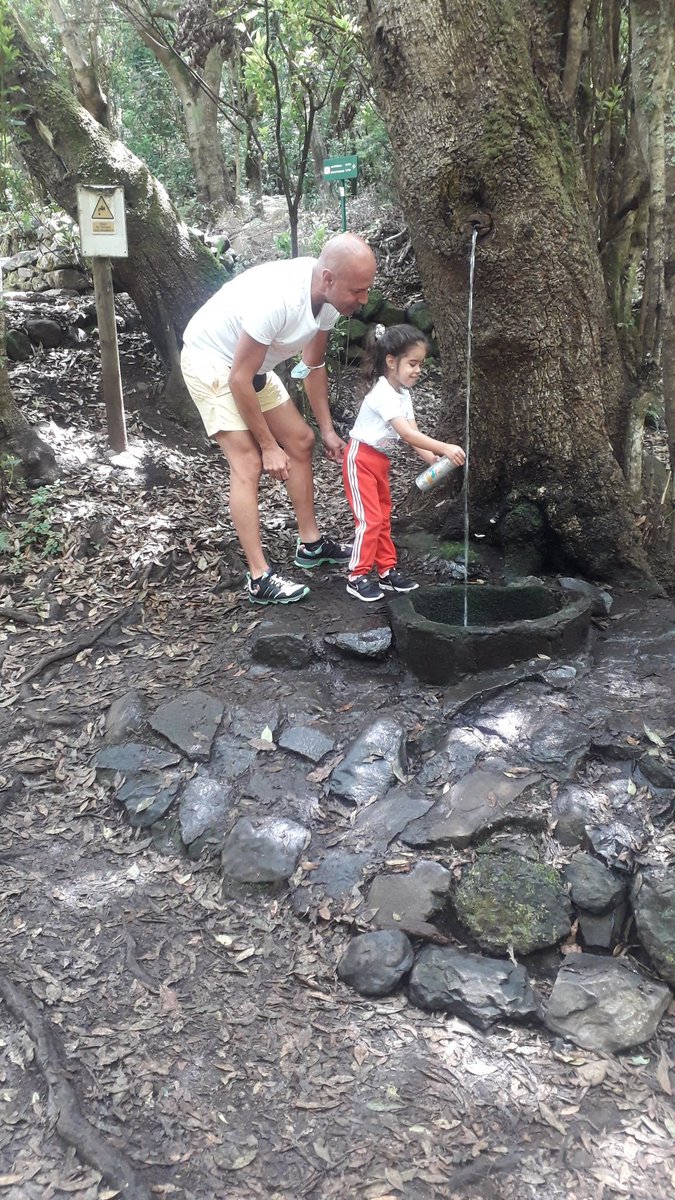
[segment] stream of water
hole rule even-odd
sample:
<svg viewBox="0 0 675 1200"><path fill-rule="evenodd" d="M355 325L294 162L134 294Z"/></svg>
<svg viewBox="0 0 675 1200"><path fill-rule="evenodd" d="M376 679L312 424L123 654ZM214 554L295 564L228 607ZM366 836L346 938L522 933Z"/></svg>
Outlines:
<svg viewBox="0 0 675 1200"><path fill-rule="evenodd" d="M478 229L474 226L472 234L470 261L468 315L465 427L465 453L464 478L464 598L463 621L464 628L468 625L469 534L469 476L470 454L470 413L473 305L474 275Z"/></svg>

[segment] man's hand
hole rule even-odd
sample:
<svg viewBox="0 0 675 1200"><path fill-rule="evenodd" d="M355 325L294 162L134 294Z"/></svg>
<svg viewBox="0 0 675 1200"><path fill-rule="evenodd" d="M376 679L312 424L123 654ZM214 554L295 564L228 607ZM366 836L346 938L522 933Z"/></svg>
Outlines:
<svg viewBox="0 0 675 1200"><path fill-rule="evenodd" d="M323 443L326 456L330 461L341 464L346 447L346 444L334 430L322 436Z"/></svg>
<svg viewBox="0 0 675 1200"><path fill-rule="evenodd" d="M283 449L277 445L261 450L262 456L263 469L265 473L276 479L284 481L288 479L291 463L289 458Z"/></svg>

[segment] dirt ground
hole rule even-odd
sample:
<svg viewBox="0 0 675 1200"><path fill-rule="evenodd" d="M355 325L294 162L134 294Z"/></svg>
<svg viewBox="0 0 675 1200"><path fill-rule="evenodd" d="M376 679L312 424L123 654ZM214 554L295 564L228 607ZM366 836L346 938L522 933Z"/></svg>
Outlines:
<svg viewBox="0 0 675 1200"><path fill-rule="evenodd" d="M135 472L112 465L105 455L100 406L56 351L34 366L28 390L68 472L39 512L49 526L3 570L0 603L32 618L2 621L0 721L0 971L16 992L16 1005L0 1004L0 1199L5 1200L111 1200L118 1196L183 1200L449 1200L590 1200L598 1197L665 1198L675 1190L675 1118L672 1101L675 1024L673 1006L651 1043L612 1059L579 1050L535 1028L502 1025L482 1034L461 1020L422 1013L400 993L381 1001L364 1000L336 980L335 967L350 926L295 918L284 891L224 898L215 861L194 861L154 845L144 831L134 831L92 767L109 703L133 686L157 703L186 687L207 687L226 702L288 703L298 685L289 671L252 672L249 650L252 627L264 616L241 598L224 504L225 474L215 451L172 446L130 396L130 442L146 455ZM414 694L414 704L434 708L436 693L405 678L395 660L379 669L358 663L332 684L322 663L308 682L342 691L355 724L379 703ZM124 1154L137 1176L126 1188L103 1177L56 1131L68 1084L83 1116L114 1155ZM328 571L315 586L311 603L291 616L319 634L330 626L378 623L383 613L355 613L338 575ZM266 492L265 532L280 561L288 563L293 540L291 513L274 486ZM349 533L348 513L328 463L318 465L321 520L334 531ZM87 644L87 634L117 615L106 632ZM82 646L59 660L50 657L79 640ZM18 506L13 519L32 521L30 508Z"/></svg>

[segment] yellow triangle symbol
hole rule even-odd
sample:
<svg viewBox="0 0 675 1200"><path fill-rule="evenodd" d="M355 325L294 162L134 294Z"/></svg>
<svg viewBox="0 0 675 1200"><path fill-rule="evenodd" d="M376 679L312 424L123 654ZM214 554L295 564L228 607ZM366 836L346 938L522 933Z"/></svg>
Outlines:
<svg viewBox="0 0 675 1200"><path fill-rule="evenodd" d="M105 199L102 195L99 195L92 216L93 219L97 219L114 220L114 215Z"/></svg>

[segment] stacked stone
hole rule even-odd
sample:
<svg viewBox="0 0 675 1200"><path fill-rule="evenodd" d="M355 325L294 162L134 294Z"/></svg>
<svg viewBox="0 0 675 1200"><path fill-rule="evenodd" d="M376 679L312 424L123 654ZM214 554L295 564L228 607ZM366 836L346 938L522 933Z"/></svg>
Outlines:
<svg viewBox="0 0 675 1200"><path fill-rule="evenodd" d="M0 259L4 287L7 291L48 293L65 289L76 294L90 289L91 283L75 239L75 224L64 215L53 220L50 224L41 224L17 234L7 235L3 249L7 252Z"/></svg>
<svg viewBox="0 0 675 1200"><path fill-rule="evenodd" d="M363 356L365 343L369 333L378 323L387 327L402 323L410 323L426 335L430 343L430 352L433 357L438 356L438 345L434 335L433 319L427 306L423 301L416 301L404 309L396 306L389 301L379 289L373 288L370 293L368 301L360 311L358 317L342 318L338 321L334 335L333 346L338 349L340 357L351 363L358 363Z"/></svg>

